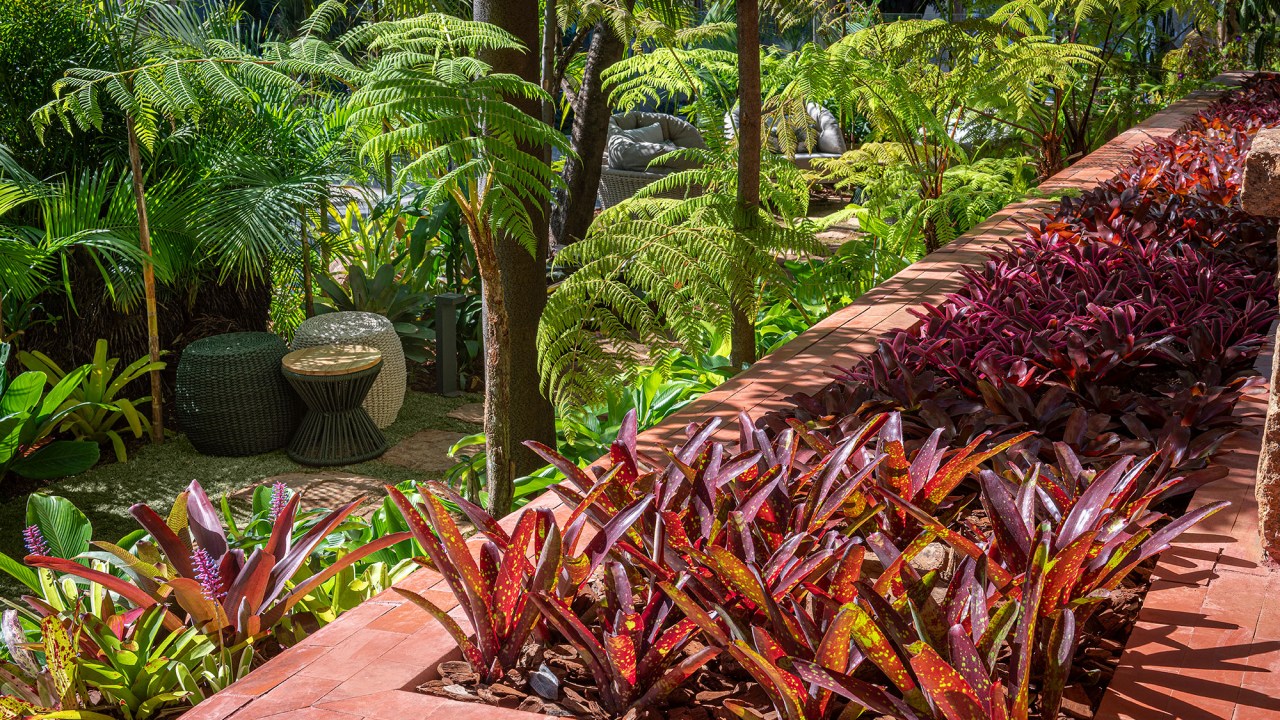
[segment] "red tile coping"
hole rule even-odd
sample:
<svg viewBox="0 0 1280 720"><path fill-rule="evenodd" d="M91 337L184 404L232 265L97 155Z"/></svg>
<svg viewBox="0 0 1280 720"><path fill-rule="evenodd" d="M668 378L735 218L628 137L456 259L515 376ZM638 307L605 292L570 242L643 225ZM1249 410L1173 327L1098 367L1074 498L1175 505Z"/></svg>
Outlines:
<svg viewBox="0 0 1280 720"><path fill-rule="evenodd" d="M1258 439L1244 439L1230 453L1231 475L1197 494L1194 504L1227 497L1235 502L1163 555L1158 576L1099 718L1209 717L1233 720L1280 717L1280 704L1273 699L1280 685L1280 576L1258 567L1252 482ZM531 714L419 694L414 687L434 677L437 664L459 655L451 639L433 620L390 590L360 605L184 715L185 720L403 720L529 720ZM915 263L640 437L642 449L653 452L672 443L689 423L713 414L724 419L723 434L736 432L736 415L743 411L756 415L783 407L789 395L821 389L831 365L853 365L888 330L916 322L908 310L923 303L938 304L964 284L960 269L980 265L988 254L1024 232L1014 218L1033 222L1053 201L1029 200L1008 206L954 242ZM1215 92L1194 93L1119 136L1040 186L1046 190L1087 189L1115 173L1137 146L1174 133L1218 96ZM466 626L466 621L440 575L423 568L399 585L426 594ZM562 522L568 510L550 492L533 502L554 509ZM1266 403L1249 402L1242 406L1260 429ZM1219 82L1238 85L1246 74L1220 76Z"/></svg>

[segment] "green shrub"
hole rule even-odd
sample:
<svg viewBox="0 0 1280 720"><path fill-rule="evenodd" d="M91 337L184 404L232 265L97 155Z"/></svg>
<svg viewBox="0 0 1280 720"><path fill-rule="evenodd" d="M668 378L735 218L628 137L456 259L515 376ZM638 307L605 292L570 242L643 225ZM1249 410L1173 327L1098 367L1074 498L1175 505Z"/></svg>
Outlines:
<svg viewBox="0 0 1280 720"><path fill-rule="evenodd" d="M84 366L90 369L63 404L72 408L59 430L72 433L78 440L90 440L100 445L110 442L118 462L127 461L126 447L117 426L124 421L135 438L141 438L150 428L150 422L137 408L145 408L151 399L150 395L134 399L121 396L125 386L155 370L163 370L166 364L162 362L151 363L146 355L135 361L116 374L120 358L107 358L107 341L99 339L96 345L92 363ZM19 359L29 370L44 373L50 386L55 386L68 376L52 359L38 351L20 353Z"/></svg>

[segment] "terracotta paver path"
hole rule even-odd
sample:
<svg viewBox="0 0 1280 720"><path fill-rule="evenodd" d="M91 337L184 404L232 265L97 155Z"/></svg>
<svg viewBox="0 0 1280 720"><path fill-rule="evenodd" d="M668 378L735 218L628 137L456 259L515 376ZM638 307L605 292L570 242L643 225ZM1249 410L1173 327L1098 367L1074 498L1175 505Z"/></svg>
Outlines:
<svg viewBox="0 0 1280 720"><path fill-rule="evenodd" d="M1232 505L1201 523L1162 554L1153 576L1154 581L1096 720L1280 720L1280 569L1266 566L1260 540L1254 483L1267 399L1265 394L1246 399L1236 410L1248 433L1226 443L1219 461L1230 469L1229 475L1198 490L1189 508L1193 509L1223 499ZM1260 375L1269 378L1273 347L1264 348L1258 364Z"/></svg>
<svg viewBox="0 0 1280 720"><path fill-rule="evenodd" d="M1256 436L1239 438L1226 454L1231 476L1206 487L1193 499L1193 506L1225 498L1235 504L1197 528L1161 559L1156 580L1100 714L1100 719L1215 718L1222 720L1280 719L1280 577L1259 565L1252 485L1258 442ZM186 720L296 720L470 720L529 720L530 714L447 700L414 692L415 685L434 676L436 664L457 654L453 641L417 608L390 590L351 611L190 712ZM873 349L876 338L891 329L916 322L909 310L925 302L938 303L964 283L959 269L980 264L989 252L1023 233L1014 217L1029 221L1052 201L1031 201L1008 207L949 246L921 260L640 437L642 449L651 452L674 443L688 423L714 415L724 419L723 433L735 433L738 412L758 414L785 406L788 395L821 389L831 365L850 365ZM1199 92L1125 133L1044 185L1045 189L1088 188L1113 175L1132 150L1152 140L1173 134L1217 95ZM423 568L400 585L424 594L466 624L440 575ZM1265 402L1249 400L1238 409L1260 430ZM562 522L569 510L548 493L534 503L555 509Z"/></svg>

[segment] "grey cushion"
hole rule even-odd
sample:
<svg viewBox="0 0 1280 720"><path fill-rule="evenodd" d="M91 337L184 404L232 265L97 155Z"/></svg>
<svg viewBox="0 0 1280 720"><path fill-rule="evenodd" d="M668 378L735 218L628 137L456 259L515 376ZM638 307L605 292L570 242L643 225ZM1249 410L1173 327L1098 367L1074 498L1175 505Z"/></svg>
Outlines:
<svg viewBox="0 0 1280 720"><path fill-rule="evenodd" d="M803 170L811 170L816 169L812 160L819 159L831 159L838 158L844 153L797 153L793 159L794 164L799 168Z"/></svg>
<svg viewBox="0 0 1280 720"><path fill-rule="evenodd" d="M815 103L808 103L807 107L810 117L816 121L816 129L817 133L815 150L819 153L841 155L847 152L848 148L838 122L834 115L828 110Z"/></svg>
<svg viewBox="0 0 1280 720"><path fill-rule="evenodd" d="M705 142L696 127L680 118L658 113L634 112L611 117L605 158L609 167L626 170L666 172L694 167L698 164L686 159L672 159L660 166L650 167L650 163L656 158L681 148L705 148ZM654 135L651 126L656 126L661 132L660 137ZM635 137L637 129L641 131L639 138Z"/></svg>
<svg viewBox="0 0 1280 720"><path fill-rule="evenodd" d="M817 103L809 102L806 107L810 120L809 126L813 133L816 147L808 148L809 132L797 127L797 162L802 155L842 155L848 149L838 122L831 112ZM736 107L725 116L726 137L732 138L736 133L740 108ZM775 152L781 152L781 143L774 137L771 128L770 148ZM800 166L807 168L807 163Z"/></svg>
<svg viewBox="0 0 1280 720"><path fill-rule="evenodd" d="M633 129L622 130L618 130L615 136L625 138L637 143L648 143L663 144L666 139L660 123L653 124L644 126Z"/></svg>

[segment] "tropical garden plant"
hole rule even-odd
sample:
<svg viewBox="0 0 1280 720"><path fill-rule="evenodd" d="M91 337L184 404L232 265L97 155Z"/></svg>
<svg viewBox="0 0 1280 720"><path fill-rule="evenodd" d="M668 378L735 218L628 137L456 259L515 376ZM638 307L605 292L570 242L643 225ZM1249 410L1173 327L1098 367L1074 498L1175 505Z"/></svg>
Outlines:
<svg viewBox="0 0 1280 720"><path fill-rule="evenodd" d="M187 2L173 4L151 0L93 5L85 20L93 47L85 55L93 64L71 69L53 85L54 99L31 115L38 134L57 120L67 129L102 131L106 117L103 105L110 105L123 115L136 217L146 315L150 363L160 363L161 350L156 292L155 252L152 246L142 151L153 151L165 123L197 118L210 105L245 106L250 98L244 86L251 86L268 95L290 94L298 88L292 78L268 68L268 62L247 54L237 38L238 10ZM163 396L159 368L150 370L152 399L151 432L154 443L163 439Z"/></svg>
<svg viewBox="0 0 1280 720"><path fill-rule="evenodd" d="M738 715L819 718L863 711L901 718L1017 718L1056 714L1087 622L1132 570L1224 504L1211 502L1175 518L1163 502L1221 476L1207 461L1240 421L1231 417L1273 314L1271 223L1239 213L1228 204L1238 191L1241 151L1253 129L1280 121L1275 79L1268 76L1217 103L1179 136L1143 149L1115 180L1072 200L971 276L965 289L939 308L928 308L919 326L890 335L876 353L816 397L798 397L796 409L761 419L741 416L737 441L716 440L719 419L694 424L661 463L638 451L635 413L626 419L603 466L585 469L548 446L533 447L567 478L554 490L571 510L558 524L531 510L518 521L519 542L474 504L458 504L487 540L476 562L452 529L428 540L427 518L405 500L399 504L423 541L441 543L433 557L477 627L505 627L487 597L538 609L552 636L525 636L535 654L559 637L574 647L590 680L587 698L613 714L663 705L677 686L705 669L749 675L769 699L765 708L730 697L724 705ZM439 608L427 607L459 639L480 683L513 679L510 653L501 658L479 645L493 638L486 629L470 641ZM442 485L421 489L429 519L448 528L443 503L462 500ZM918 570L914 561L926 548L942 545L956 558L950 573ZM1131 382L1138 368L1187 379L1185 392ZM1180 149L1208 148L1206 166L1189 168L1163 160ZM675 666L657 662L697 629L700 647ZM518 574L533 580L513 594L484 583ZM992 523L984 527L964 519L974 502ZM1123 280L1139 272L1155 273L1164 300L1150 283ZM1102 299L1106 306L1060 301L1060 294ZM1169 308L1148 319L1125 308L1140 306ZM1056 278L1032 289L1016 277ZM1126 382L1127 396L1110 391Z"/></svg>
<svg viewBox="0 0 1280 720"><path fill-rule="evenodd" d="M125 386L155 369L163 369L165 363L160 363L158 368L146 358L140 358L122 369L117 376L116 369L120 362L120 358L108 358L107 341L99 340L88 372L66 400L67 406L77 406L67 417L60 430L69 431L77 440L88 440L101 444L110 443L119 462L126 462L127 456L124 440L117 426L123 421L136 439L141 437L149 428L149 420L138 411L138 406L148 403L149 397L132 398L122 397ZM31 371L44 373L48 386L55 387L68 375L53 360L38 351L21 353L19 359Z"/></svg>
<svg viewBox="0 0 1280 720"><path fill-rule="evenodd" d="M575 655L597 715L671 709L709 677L747 684L753 697L723 700L737 716L956 718L1053 716L1101 599L1178 534L1221 508L1213 503L1180 516L1172 499L1222 475L1212 457L1238 429L1234 407L1258 383L1249 370L1275 314L1273 226L1234 209L1250 133L1280 121L1274 78L1265 77L1216 104L1184 133L1142 149L1117 178L1061 203L1010 250L969 272L966 287L818 392L762 418L741 417L737 441L721 439L717 421L698 423L659 461L639 449L637 433L1028 190L1032 184L1202 77L1166 79L1183 61L1159 62L1175 12L1205 9L1191 3L1001 3L981 21L879 23L874 10L792 2L634 2L321 3L315 11L134 0L86 9L84 48L57 68L55 98L36 114L39 128L96 148L47 178L49 151L13 144L39 177L0 153L2 337L24 342L100 301L149 310L151 350L159 350L158 313L194 310L201 283L271 284L273 328L285 335L319 305L382 312L420 350L432 291L472 292L462 344L486 367L487 428L454 448L470 455L446 483L402 484L364 521L351 508L306 512L284 486L257 488L247 515L192 485L166 515L135 505L142 528L114 543L96 542L85 514L55 496L31 495L26 519L29 566L0 555L0 567L31 590L25 609L0 621L0 716L153 717L201 700L425 563L444 574L474 632L426 596L405 592L456 639L479 682L517 682L541 651ZM59 349L35 343L28 358L50 377L8 381L0 408L16 435L5 467L37 474L110 440L122 459L122 419L136 435L148 424L118 392L104 344L89 375L61 377ZM674 175L588 226L610 101L622 109L648 103L694 119L710 141L697 169ZM832 108L857 148L807 174L786 162L808 132L807 102ZM820 224L806 218L814 181L852 194L857 203ZM508 525L494 519L559 480L566 518L531 508ZM830 255L815 235L852 217L859 231ZM1270 12L1250 2L1218 14L1227 25ZM565 250L549 279L547 214ZM926 551L951 558L945 573L916 567ZM670 201L656 195L693 184L704 194ZM101 299L81 289L86 269L106 287ZM160 370L150 354L118 377ZM740 122L727 139L722 120L737 105ZM468 545L457 515L479 529ZM563 410L554 426L544 389Z"/></svg>
<svg viewBox="0 0 1280 720"><path fill-rule="evenodd" d="M86 470L99 460L98 443L81 440L50 439L63 422L79 411L87 411L94 407L90 402L70 399L91 371L88 366L82 367L61 378L45 393L47 378L43 372L24 372L10 379L3 368L9 357L10 345L0 343L0 460L0 480L11 473L33 479L47 479L72 475Z"/></svg>

